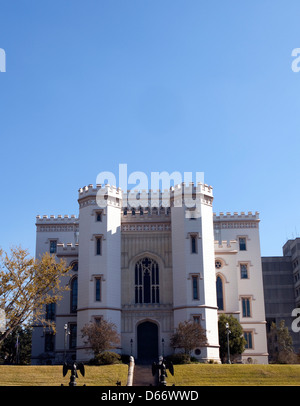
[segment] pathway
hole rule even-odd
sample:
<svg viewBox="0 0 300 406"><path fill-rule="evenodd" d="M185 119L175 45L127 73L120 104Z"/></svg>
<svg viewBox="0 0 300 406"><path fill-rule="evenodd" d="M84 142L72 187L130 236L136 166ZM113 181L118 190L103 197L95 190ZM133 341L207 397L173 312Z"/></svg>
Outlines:
<svg viewBox="0 0 300 406"><path fill-rule="evenodd" d="M152 374L152 365L136 364L135 363L134 369L133 386L155 386L155 378Z"/></svg>

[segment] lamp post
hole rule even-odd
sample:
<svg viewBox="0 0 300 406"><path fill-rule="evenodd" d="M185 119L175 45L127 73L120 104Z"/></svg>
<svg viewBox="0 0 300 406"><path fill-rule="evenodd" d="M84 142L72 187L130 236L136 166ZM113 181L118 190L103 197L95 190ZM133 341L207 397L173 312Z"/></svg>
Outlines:
<svg viewBox="0 0 300 406"><path fill-rule="evenodd" d="M164 357L164 338L162 338L162 357Z"/></svg>
<svg viewBox="0 0 300 406"><path fill-rule="evenodd" d="M131 349L131 354L130 354L132 357L133 347L133 341L132 337L130 341Z"/></svg>
<svg viewBox="0 0 300 406"><path fill-rule="evenodd" d="M227 338L227 364L231 364L230 357L229 339L229 335L231 332L229 329L229 324L230 323L226 322L226 326Z"/></svg>
<svg viewBox="0 0 300 406"><path fill-rule="evenodd" d="M68 323L64 324L64 364L66 361L66 353L67 341L67 337L70 333L68 329L68 324L66 324Z"/></svg>
<svg viewBox="0 0 300 406"><path fill-rule="evenodd" d="M19 345L20 347L19 339L19 335L17 332L17 338L15 348L16 346L16 364L19 364L19 355L20 351L18 350L20 350Z"/></svg>

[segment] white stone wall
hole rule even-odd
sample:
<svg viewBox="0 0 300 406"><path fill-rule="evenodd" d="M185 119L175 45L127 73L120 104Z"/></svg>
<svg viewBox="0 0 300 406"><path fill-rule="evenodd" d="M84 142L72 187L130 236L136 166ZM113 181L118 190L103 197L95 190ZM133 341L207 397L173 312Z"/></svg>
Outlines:
<svg viewBox="0 0 300 406"><path fill-rule="evenodd" d="M252 332L252 340L253 348L245 350L242 356L243 362L247 362L268 363L267 353L266 328L263 287L259 232L259 218L258 213L252 214L239 213L214 215L215 238L219 239L215 246L215 252L216 260L222 261L222 267L216 270L216 274L221 274L224 282L223 286L224 290L224 303L225 307L223 312L234 315L239 319L244 331ZM251 317L243 317L242 306L242 297L250 297ZM240 264L247 264L248 270L248 279L241 278ZM239 237L246 238L246 250L240 250L239 243Z"/></svg>
<svg viewBox="0 0 300 406"><path fill-rule="evenodd" d="M58 240L57 258L65 258L68 265L75 260L79 260L78 283L78 306L77 313L70 314L70 292L66 292L63 299L57 306L56 322L57 328L55 352L55 362L62 361L64 350L64 324L77 323L77 361L88 361L94 354L84 345L81 335L81 329L87 323L94 321L95 317L102 317L114 323L121 336L121 353L137 356L137 326L144 321L151 321L158 326L158 347L161 354L163 338L165 355L173 353L168 342L179 322L200 316L202 325L207 332L208 346L201 348L201 354L192 354L203 360L219 360L218 325L218 313L232 314L239 319L244 330L252 332L253 348L245 351L242 358L245 363L251 357L252 362L267 363L267 350L258 221L258 213L223 214L212 216L212 189L206 185L201 185L196 194L194 188L186 189L185 202L196 196L198 205L195 219L190 219L182 202L182 188L178 186L172 189L171 198L173 205L170 212L165 209L143 215L121 216L122 194L114 187L106 187L107 207L99 208L96 200L98 189L90 185L79 190L79 218L65 216L37 218L36 258L50 249L50 239ZM153 258L159 265L159 276L160 302L145 304L135 303L134 286L134 267L137 260L146 256ZM43 328L35 327L33 334L33 360L44 351ZM224 292L224 311L217 310L216 291L216 278L218 274L222 276ZM241 297L251 297L251 317L242 317ZM101 278L101 301L95 300L95 281L97 277ZM248 279L240 279L240 263L248 263ZM238 237L246 237L247 251L239 251ZM199 294L197 300L193 296L193 277L197 278ZM101 255L96 255L96 237L101 237ZM196 253L191 253L191 236L196 237ZM215 260L221 261L221 268L215 269ZM96 221L96 215L101 211L101 221Z"/></svg>
<svg viewBox="0 0 300 406"><path fill-rule="evenodd" d="M121 333L121 237L121 221L120 208L121 202L116 200L116 189L107 187L106 192L108 196L106 207L100 208L96 203L97 189L89 188L79 192L80 216L79 245L79 283L78 300L77 323L77 360L86 361L91 358L91 352L86 350L82 337L81 330L85 324L92 322L97 318L103 318L108 321L114 323L118 332ZM95 295L95 282L96 278L101 278L101 300L97 301ZM96 250L96 239L101 237L101 255L97 255ZM101 213L101 221L97 221L97 214Z"/></svg>
<svg viewBox="0 0 300 406"><path fill-rule="evenodd" d="M57 240L57 260L63 258L68 266L74 261L76 261L78 256L78 248L76 244L78 235L78 219L74 216L42 216L44 217L37 216L36 223L37 230L36 237L36 257L37 259L47 252L50 253L50 240ZM56 316L55 321L56 325L55 344L55 352L49 354L53 363L56 362L62 362L64 355L64 323L76 323L76 314L70 314L70 290L63 293L63 299L56 305ZM41 362L41 355L45 353L45 333L52 331L39 323L34 326L32 341L32 364L37 364ZM63 279L62 284L68 285L70 277Z"/></svg>
<svg viewBox="0 0 300 406"><path fill-rule="evenodd" d="M212 218L212 192L204 187L197 195L198 210L194 219L188 218L185 206L179 207L175 207L180 205L181 190L175 190L174 197L174 206L171 210L172 216L172 244L173 266L173 285L174 327L176 327L180 321L193 320L195 316L201 316L201 324L206 331L207 339L207 346L200 349L202 353L197 357L204 361L211 359L219 362L218 319L216 301L216 292L214 258L214 242ZM196 299L193 294L193 278L197 278L198 288L198 296ZM196 238L196 251L192 253L191 237ZM188 197L185 192L185 199Z"/></svg>

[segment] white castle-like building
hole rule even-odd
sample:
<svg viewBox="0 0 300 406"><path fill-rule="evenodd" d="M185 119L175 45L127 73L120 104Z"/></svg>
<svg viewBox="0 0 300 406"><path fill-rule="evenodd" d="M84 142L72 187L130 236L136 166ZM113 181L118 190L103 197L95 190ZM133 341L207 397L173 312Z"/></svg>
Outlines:
<svg viewBox="0 0 300 406"><path fill-rule="evenodd" d="M36 259L48 251L65 260L72 268L71 277L68 281L70 288L59 303L46 306L46 318L56 322L56 334L40 325L34 328L32 346L32 363L58 363L68 358L86 362L94 355L83 341L81 330L86 323L105 319L115 324L122 341L117 352L133 356L138 359L153 359L161 355L169 355L175 351L170 346L170 339L179 322L190 320L200 323L206 331L207 343L205 347L194 349L192 355L204 362L210 360L219 361L218 314L233 314L241 323L247 343L241 362L268 363L262 272L259 235L259 213L226 213L214 214L212 208L213 198L212 187L201 183L196 186L180 184L170 189L170 203L167 207L162 204L162 192L151 192L151 200L142 206L133 208L126 205L127 197L120 189L113 186L90 185L78 190L79 216L37 216ZM96 200L100 189L106 206L100 208ZM191 208L191 199L197 202L196 207Z"/></svg>

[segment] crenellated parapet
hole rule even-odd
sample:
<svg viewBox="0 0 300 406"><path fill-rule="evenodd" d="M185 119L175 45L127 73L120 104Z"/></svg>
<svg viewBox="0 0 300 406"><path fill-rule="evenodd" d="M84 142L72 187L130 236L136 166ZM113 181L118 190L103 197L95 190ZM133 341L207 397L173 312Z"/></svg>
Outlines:
<svg viewBox="0 0 300 406"><path fill-rule="evenodd" d="M206 184L199 182L196 184L193 182L187 183L183 183L176 185L171 188L171 198L172 206L180 207L182 204L190 208L200 203L207 205L212 206L213 198L213 187Z"/></svg>
<svg viewBox="0 0 300 406"><path fill-rule="evenodd" d="M120 198L122 194L122 190L113 185L105 184L106 185L97 184L94 188L94 184L89 184L89 185L79 189L78 191L79 195L79 199L83 198L87 196L93 196L97 194L99 190L102 190L109 194L114 195L118 195Z"/></svg>
<svg viewBox="0 0 300 406"><path fill-rule="evenodd" d="M70 232L68 231L78 232L79 228L79 218L74 215L68 216L70 215L56 215L58 216L50 215L51 216L43 215L44 216L36 215L36 222L37 232Z"/></svg>
<svg viewBox="0 0 300 406"><path fill-rule="evenodd" d="M120 207L122 203L122 190L113 185L107 185L109 184L103 185L97 184L95 188L91 183L89 185L79 189L78 192L78 199L79 207L82 208L86 206L97 206L102 208L106 207L107 204L115 206Z"/></svg>
<svg viewBox="0 0 300 406"><path fill-rule="evenodd" d="M247 212L247 213L243 212L237 213L239 212L227 212L225 213L221 212L218 214L214 213L213 215L214 229L239 228L258 228L258 224L260 220L259 217L259 212L252 213L251 211Z"/></svg>
<svg viewBox="0 0 300 406"><path fill-rule="evenodd" d="M251 211L246 212L248 213L243 212L237 213L239 212L232 212L234 213L228 212L225 213L221 212L218 214L214 213L214 219L219 220L224 220L228 221L229 220L233 220L238 219L238 220L242 219L259 220L259 212L252 213Z"/></svg>
<svg viewBox="0 0 300 406"><path fill-rule="evenodd" d="M233 252L233 251L237 252L238 248L238 245L237 240L227 240L217 241L216 239L214 243L215 247L215 251L216 253L225 252Z"/></svg>
<svg viewBox="0 0 300 406"><path fill-rule="evenodd" d="M175 194L179 192L180 193L189 194L187 195L198 193L204 193L213 196L213 187L207 184L206 184L199 182L195 184L196 183L192 182L187 183L183 182L179 184L178 184L173 187L170 188L172 192L176 193Z"/></svg>
<svg viewBox="0 0 300 406"><path fill-rule="evenodd" d="M79 245L78 243L72 244L74 243L69 243L63 244L65 243L57 243L57 249L56 256L59 257L74 256L78 256L78 249Z"/></svg>
<svg viewBox="0 0 300 406"><path fill-rule="evenodd" d="M91 184L79 189L78 201L81 208L90 205L104 207L108 204L119 206L125 208L141 208L155 208L185 205L191 208L197 200L205 204L212 205L213 197L213 188L207 184L199 183L195 184L191 182L187 184L183 182L179 184L163 190L159 189L139 190L134 189L123 191L115 186L111 185L96 185L96 188Z"/></svg>
<svg viewBox="0 0 300 406"><path fill-rule="evenodd" d="M72 214L71 216L65 215L63 216L59 214L56 218L54 215L46 216L47 215L41 216L36 216L36 228L37 232L62 232L69 231L78 232L79 228L79 218Z"/></svg>
<svg viewBox="0 0 300 406"><path fill-rule="evenodd" d="M55 223L59 224L66 223L71 223L78 222L79 220L79 218L74 215L56 215L58 216L53 215L47 216L49 215L42 215L44 216L37 215L36 218L36 224L50 224Z"/></svg>

